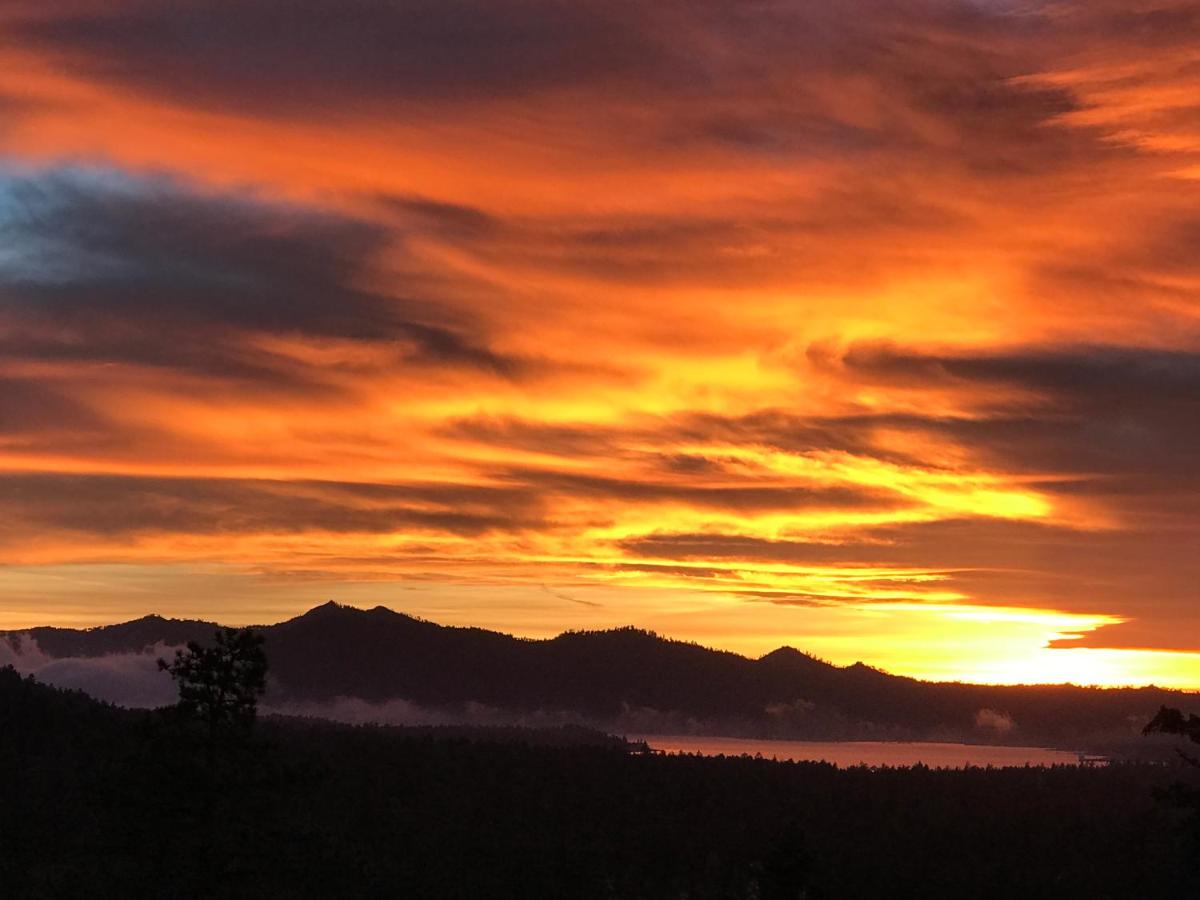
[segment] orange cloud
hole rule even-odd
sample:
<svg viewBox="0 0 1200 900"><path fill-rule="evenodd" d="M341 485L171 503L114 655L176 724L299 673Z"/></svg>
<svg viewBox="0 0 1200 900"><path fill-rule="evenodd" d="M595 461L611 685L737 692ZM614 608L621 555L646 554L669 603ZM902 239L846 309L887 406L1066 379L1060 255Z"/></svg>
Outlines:
<svg viewBox="0 0 1200 900"><path fill-rule="evenodd" d="M9 619L94 622L146 609L247 621L251 611L294 612L318 592L378 602L412 584L411 611L529 633L630 621L748 651L784 642L928 676L1009 680L1032 671L1084 681L1200 683L1194 602L1200 340L1197 329L1195 90L1189 48L1200 25L1190 3L943 3L812 4L487 2L303 3L103 3L8 4L0 18L0 230L0 585ZM227 600L194 594L217 583ZM600 606L562 600L582 591Z"/></svg>

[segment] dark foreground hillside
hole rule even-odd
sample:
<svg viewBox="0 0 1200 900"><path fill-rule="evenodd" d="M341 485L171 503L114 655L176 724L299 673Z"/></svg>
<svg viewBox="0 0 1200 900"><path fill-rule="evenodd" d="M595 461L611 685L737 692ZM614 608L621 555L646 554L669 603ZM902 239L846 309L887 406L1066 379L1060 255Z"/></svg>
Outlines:
<svg viewBox="0 0 1200 900"><path fill-rule="evenodd" d="M1180 777L1180 772L1148 766L958 771L836 769L826 765L636 755L620 744L578 732L550 737L502 731L492 743L473 735L267 721L243 741L214 746L169 712L125 712L0 671L0 884L5 898L100 897L726 898L1034 897L1144 898L1196 896L1184 861L1196 859L1177 811L1153 797L1154 788Z"/></svg>

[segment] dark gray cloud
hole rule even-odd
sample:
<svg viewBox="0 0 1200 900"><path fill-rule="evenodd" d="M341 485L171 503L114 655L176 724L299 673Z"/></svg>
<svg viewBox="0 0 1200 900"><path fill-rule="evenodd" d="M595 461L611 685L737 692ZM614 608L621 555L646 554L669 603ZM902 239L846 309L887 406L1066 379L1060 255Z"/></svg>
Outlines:
<svg viewBox="0 0 1200 900"><path fill-rule="evenodd" d="M834 450L868 454L882 459L912 463L912 456L880 450L871 437L871 430L884 420L876 416L840 417L801 416L787 410L769 408L736 417L704 413L683 413L619 427L604 425L547 423L507 417L457 419L447 422L440 431L446 436L487 445L531 451L572 458L601 457L611 459L630 456L629 446L696 444L760 445L791 452ZM667 474L708 473L719 471L719 461L690 454L666 453L657 459Z"/></svg>
<svg viewBox="0 0 1200 900"><path fill-rule="evenodd" d="M474 417L449 420L440 427L441 434L455 439L494 446L517 449L567 457L617 456L623 452L620 445L623 433L608 427L540 422L508 417Z"/></svg>
<svg viewBox="0 0 1200 900"><path fill-rule="evenodd" d="M733 483L713 484L697 479L678 477L677 458L666 457L659 460L663 465L663 473L648 472L641 478L599 476L552 470L510 469L502 476L520 483L534 485L541 491L566 495L621 500L638 503L675 502L698 508L734 511L755 511L832 508L895 508L898 504L894 494L846 487L798 487L745 477ZM673 470L676 478L668 476Z"/></svg>
<svg viewBox="0 0 1200 900"><path fill-rule="evenodd" d="M386 210L393 212L403 225L450 239L466 240L489 236L502 229L502 222L481 208L473 206L443 202L420 196L408 196L385 195L378 198L380 205Z"/></svg>
<svg viewBox="0 0 1200 900"><path fill-rule="evenodd" d="M12 438L21 438L33 434L58 431L83 432L101 428L104 424L101 418L71 396L68 389L35 379L27 378L12 378L0 376L0 434Z"/></svg>
<svg viewBox="0 0 1200 900"><path fill-rule="evenodd" d="M869 549L858 543L849 548L833 543L775 540L732 534L692 534L658 533L623 541L619 544L625 551L641 556L693 561L700 560L758 562L818 563L841 562L857 558L864 560L885 558L889 555L888 548Z"/></svg>
<svg viewBox="0 0 1200 900"><path fill-rule="evenodd" d="M1119 36L1124 45L1139 48L1152 48L1178 42L1182 37L1200 31L1200 6L1192 0L1089 0L1085 3L1064 3L1053 6L1054 13L1061 18L1065 27L1079 39L1086 41Z"/></svg>
<svg viewBox="0 0 1200 900"><path fill-rule="evenodd" d="M927 384L964 382L997 382L1044 392L1049 396L1068 395L1082 401L1108 405L1115 401L1142 404L1148 400L1200 402L1200 353L1126 347L1059 347L1005 354L958 356L923 354L883 344L853 346L841 360L850 370L881 380Z"/></svg>
<svg viewBox="0 0 1200 900"><path fill-rule="evenodd" d="M1093 483L1093 491L1130 493L1135 484L1145 491L1194 490L1200 486L1192 449L1200 438L1200 353L1126 347L1072 347L1035 349L1002 355L952 356L919 353L887 345L853 347L841 360L847 373L873 383L919 388L962 388L969 397L988 387L1007 390L998 400L979 399L982 415L951 419L898 414L877 421L890 427L943 436L968 446L1011 471L1034 471L1106 477ZM1079 489L1067 481L1057 489L1066 492Z"/></svg>
<svg viewBox="0 0 1200 900"><path fill-rule="evenodd" d="M677 416L672 423L672 431L682 441L702 443L712 441L734 445L744 444L765 446L796 453L827 450L842 450L855 453L879 454L870 438L870 429L874 422L873 417L836 417L802 416L785 409L766 408L738 416L728 416L700 413Z"/></svg>
<svg viewBox="0 0 1200 900"><path fill-rule="evenodd" d="M925 566L946 571L957 569L1007 569L1026 573L1061 569L1098 571L1109 567L1119 572L1121 561L1109 559L1090 564L1089 560L1100 548L1109 548L1126 540L1128 535L1117 531L1081 531L1059 525L996 519L964 518L876 527L838 535L836 540L822 541L771 540L739 535L687 534L659 534L633 540L625 544L632 550L687 560L707 559L917 567ZM1178 548L1163 548L1166 554Z"/></svg>
<svg viewBox="0 0 1200 900"><path fill-rule="evenodd" d="M678 108L627 140L716 145L737 153L836 156L937 148L952 165L999 174L1032 174L1079 157L1120 152L1069 130L1041 127L1051 118L1075 107L1069 91L1013 81L1032 69L1031 54L1056 36L1052 21L966 0L858 0L836 4L712 0L518 0L349 0L335 4L314 0L183 0L171 4L126 0L115 3L85 3L56 15L32 14L8 26L12 39L50 54L58 67L192 105L288 116L343 115L387 109L411 115L450 102L524 98L551 91L583 91L603 100L675 100ZM828 94L829 79L853 80L868 109L851 108Z"/></svg>
<svg viewBox="0 0 1200 900"><path fill-rule="evenodd" d="M523 264L541 271L567 273L619 285L639 284L688 285L709 288L785 283L802 273L803 277L842 280L853 275L844 271L845 262L819 241L834 238L856 241L891 237L898 246L875 257L870 266L878 269L885 258L893 261L912 254L927 238L962 220L958 214L931 203L912 202L865 186L860 190L829 191L814 198L798 199L750 215L714 217L696 215L583 217L528 223L508 223L474 244L473 251L495 263Z"/></svg>
<svg viewBox="0 0 1200 900"><path fill-rule="evenodd" d="M471 333L473 318L434 297L386 296L358 286L396 236L382 226L251 197L200 193L170 178L133 178L105 169L64 169L9 177L3 186L0 223L6 243L0 267L0 317L7 333L0 340L0 354L16 359L132 363L186 370L221 378L240 378L262 385L318 387L320 373L252 346L256 336L292 336L370 341L393 345L398 363L464 366L511 377L520 363L489 351L482 335Z"/></svg>
<svg viewBox="0 0 1200 900"><path fill-rule="evenodd" d="M307 531L382 533L404 529L468 535L544 525L543 502L536 490L524 486L496 487L443 484L367 484L335 482L202 478L176 478L48 473L13 473L0 475L0 506L4 520L0 533L14 539L41 533L79 532L108 537L158 533L207 534L297 533Z"/></svg>
<svg viewBox="0 0 1200 900"><path fill-rule="evenodd" d="M135 84L143 89L218 105L307 112L315 105L375 104L397 100L465 100L525 94L540 89L598 79L678 80L690 74L686 58L673 53L669 34L654 36L639 26L646 17L628 0L605 3L557 0L499 3L482 0L345 0L336 4L310 0L241 0L234 4L189 0L165 5L144 0L95 5L84 13L29 21L16 31L21 40L58 52L62 62L94 76Z"/></svg>
<svg viewBox="0 0 1200 900"><path fill-rule="evenodd" d="M860 184L834 186L809 196L782 196L749 212L701 215L694 212L622 214L579 213L548 216L499 216L477 206L441 202L422 197L383 195L375 198L380 211L392 218L401 233L433 236L497 267L518 266L550 273L561 272L618 285L641 284L740 286L783 282L798 276L845 279L844 262L821 243L832 238L854 243L876 239L892 248L884 255L893 262L911 257L948 228L972 226L962 212L931 199L915 199L906 190L865 177ZM872 268L882 265L877 252Z"/></svg>
<svg viewBox="0 0 1200 900"><path fill-rule="evenodd" d="M635 503L678 502L705 509L735 512L892 505L895 499L846 489L804 489L745 484L725 487L663 481L594 477L536 469L497 471L492 485L448 483L409 483L397 484L221 478L170 478L90 474L12 473L0 475L0 534L12 539L36 533L79 532L109 537L153 533L191 534L294 533L309 531L381 533L403 530L422 530L467 535L496 531L552 528L555 497L588 497Z"/></svg>

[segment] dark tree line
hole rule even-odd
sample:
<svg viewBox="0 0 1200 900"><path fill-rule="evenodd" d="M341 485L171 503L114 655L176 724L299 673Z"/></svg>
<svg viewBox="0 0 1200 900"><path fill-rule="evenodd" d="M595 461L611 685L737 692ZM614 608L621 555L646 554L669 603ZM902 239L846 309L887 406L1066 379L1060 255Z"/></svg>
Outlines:
<svg viewBox="0 0 1200 900"><path fill-rule="evenodd" d="M1188 882L1194 885L1200 884L1200 785L1181 779L1163 788L1156 789L1156 795L1160 801L1175 809L1181 817L1180 828L1185 847L1182 855L1185 861L1185 874ZM1186 737L1191 743L1200 744L1200 717L1164 706L1145 727L1144 734L1162 734ZM1178 754L1184 764L1194 772L1200 769L1200 759L1179 748Z"/></svg>
<svg viewBox="0 0 1200 900"><path fill-rule="evenodd" d="M181 687L178 706L153 713L123 711L0 670L0 881L5 898L100 897L595 898L726 900L821 898L1148 898L1189 896L1188 833L1176 808L1153 800L1181 772L1150 766L1028 768L995 770L866 769L743 758L663 757L631 753L624 744L578 732L543 740L510 729L500 733L336 726L325 723L254 718L265 670L262 644L248 633L225 632L165 664Z"/></svg>

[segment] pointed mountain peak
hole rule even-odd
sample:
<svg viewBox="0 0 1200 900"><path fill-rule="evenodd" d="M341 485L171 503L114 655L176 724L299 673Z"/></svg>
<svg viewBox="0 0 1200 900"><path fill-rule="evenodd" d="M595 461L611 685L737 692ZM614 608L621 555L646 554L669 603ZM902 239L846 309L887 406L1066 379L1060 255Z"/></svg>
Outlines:
<svg viewBox="0 0 1200 900"><path fill-rule="evenodd" d="M357 611L352 607L342 605L330 599L329 601L314 607L302 614L299 618L306 619L314 619L330 617Z"/></svg>
<svg viewBox="0 0 1200 900"><path fill-rule="evenodd" d="M807 655L793 647L789 646L782 646L764 655L760 659L764 661L772 661L793 660L801 658L808 658Z"/></svg>
<svg viewBox="0 0 1200 900"><path fill-rule="evenodd" d="M895 677L880 669L858 661L852 665L845 667L844 671L851 674L861 677L883 679L890 679Z"/></svg>
<svg viewBox="0 0 1200 900"><path fill-rule="evenodd" d="M758 662L773 667L803 668L827 667L827 663L809 654L790 646L783 646L759 658Z"/></svg>
<svg viewBox="0 0 1200 900"><path fill-rule="evenodd" d="M418 621L410 616L395 611L380 604L370 609L364 609L330 600L305 612L289 621L308 624L317 623L343 623L380 624Z"/></svg>

